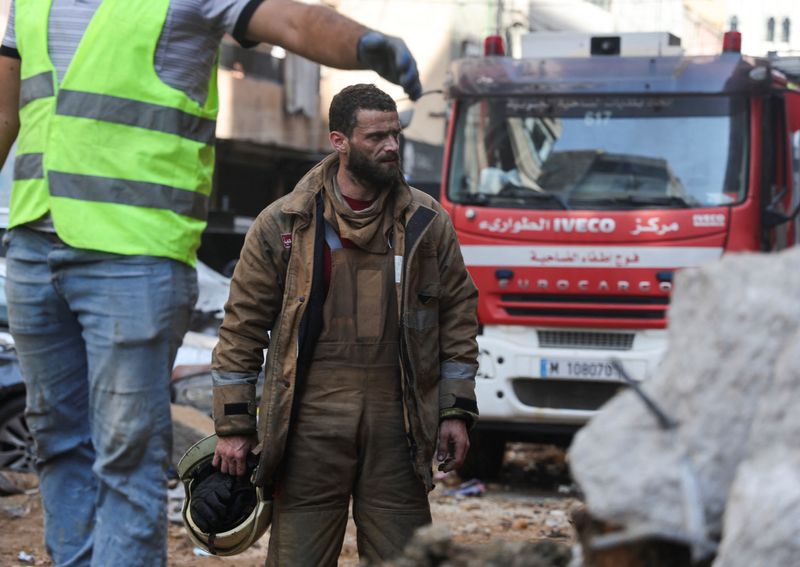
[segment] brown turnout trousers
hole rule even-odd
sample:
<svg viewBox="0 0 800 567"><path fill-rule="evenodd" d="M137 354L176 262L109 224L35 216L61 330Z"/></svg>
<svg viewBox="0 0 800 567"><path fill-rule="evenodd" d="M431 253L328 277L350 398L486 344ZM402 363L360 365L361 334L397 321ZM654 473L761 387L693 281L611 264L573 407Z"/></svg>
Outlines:
<svg viewBox="0 0 800 567"><path fill-rule="evenodd" d="M424 484L415 476L404 429L398 352L399 348L394 253L376 254L331 246L332 266L331 281L323 312L324 324L308 374L300 391L277 486L267 562L268 566L314 567L336 565L341 551L351 495L359 555L362 561L377 562L398 555L417 528L432 521Z"/></svg>

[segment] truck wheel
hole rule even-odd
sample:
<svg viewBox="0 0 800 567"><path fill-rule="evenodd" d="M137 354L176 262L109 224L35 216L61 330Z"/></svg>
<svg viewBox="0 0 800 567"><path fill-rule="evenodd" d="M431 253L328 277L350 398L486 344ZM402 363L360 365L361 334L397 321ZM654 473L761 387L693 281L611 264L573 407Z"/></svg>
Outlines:
<svg viewBox="0 0 800 567"><path fill-rule="evenodd" d="M0 469L4 469L21 472L35 472L36 451L32 435L28 427L24 416L25 404L25 395L18 395L0 404Z"/></svg>
<svg viewBox="0 0 800 567"><path fill-rule="evenodd" d="M497 479L502 468L505 454L506 442L505 436L501 433L495 432L473 430L470 434L470 448L466 460L459 471L459 475L463 480L475 478L487 481Z"/></svg>

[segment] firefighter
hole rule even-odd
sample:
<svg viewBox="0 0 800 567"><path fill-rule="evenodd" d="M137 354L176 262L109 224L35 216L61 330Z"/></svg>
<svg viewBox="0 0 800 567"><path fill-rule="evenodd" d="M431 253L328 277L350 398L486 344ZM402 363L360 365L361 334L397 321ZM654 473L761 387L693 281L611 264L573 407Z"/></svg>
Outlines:
<svg viewBox="0 0 800 567"><path fill-rule="evenodd" d="M244 45L262 41L279 45L321 63L338 67L373 69L404 86L413 99L421 89L413 57L402 41L368 29L328 8L285 0L53 0L38 2L15 0L0 54L0 165L17 138L7 246L7 292L9 319L27 389L27 419L37 447L47 549L56 565L164 565L166 561L166 485L171 445L169 375L197 295L195 263L213 179L215 122L217 110L216 63L222 35L228 31Z"/></svg>
<svg viewBox="0 0 800 567"><path fill-rule="evenodd" d="M318 566L335 565L340 554L351 496L360 558L366 561L381 561L399 553L415 529L432 521L426 493L431 490L434 450L442 470L452 470L462 464L468 449L468 429L478 415L473 386L477 367L477 291L465 267L449 216L432 197L406 185L401 172L399 150L400 123L394 101L374 85L350 85L334 97L330 109L330 139L334 152L312 169L289 194L263 210L249 231L235 271L213 360L215 428L219 438L213 462L224 473L244 475L247 456L260 440L258 465L252 479L257 486L275 486L267 565ZM266 374L257 421L255 385L267 346Z"/></svg>

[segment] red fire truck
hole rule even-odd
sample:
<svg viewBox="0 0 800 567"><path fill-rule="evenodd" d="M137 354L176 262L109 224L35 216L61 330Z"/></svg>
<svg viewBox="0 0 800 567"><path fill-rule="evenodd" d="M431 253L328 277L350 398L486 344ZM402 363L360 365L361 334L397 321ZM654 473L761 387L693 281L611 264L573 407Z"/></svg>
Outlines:
<svg viewBox="0 0 800 567"><path fill-rule="evenodd" d="M655 371L665 351L669 304L675 271L713 261L728 252L778 250L796 243L798 232L798 154L800 146L800 92L776 61L742 56L740 34L728 32L720 56L684 56L677 39L669 34L628 34L599 37L534 32L523 40L523 58L504 57L499 37L486 39L487 56L454 62L447 91L452 105L441 200L453 220L467 265L480 290L480 368L476 383L481 420L474 434L470 473L488 477L498 472L507 440L570 435L625 384L610 361L615 357L636 381L646 381Z"/></svg>

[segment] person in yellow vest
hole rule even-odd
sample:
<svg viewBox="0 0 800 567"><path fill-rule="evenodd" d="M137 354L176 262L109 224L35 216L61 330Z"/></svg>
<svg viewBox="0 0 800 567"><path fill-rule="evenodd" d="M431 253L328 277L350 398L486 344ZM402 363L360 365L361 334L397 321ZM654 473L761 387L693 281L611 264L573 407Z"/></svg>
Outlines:
<svg viewBox="0 0 800 567"><path fill-rule="evenodd" d="M399 154L400 125L394 100L373 85L348 86L333 98L330 110L330 139L334 152L311 170L288 195L271 204L258 216L246 238L234 275L213 360L215 429L218 437L213 463L223 474L244 475L249 453L260 442L253 483L269 489L274 498L267 566L334 567L341 551L351 497L360 559L374 564L400 553L416 528L432 521L426 494L433 488L432 463L449 472L462 464L469 448L467 431L478 415L474 386L477 369L477 290L465 266L453 226L445 210L430 196L404 183ZM223 491L210 486L192 497L191 516L203 533L216 532L229 501ZM268 347L258 421L256 417L256 381Z"/></svg>
<svg viewBox="0 0 800 567"><path fill-rule="evenodd" d="M0 164L4 163L14 140L17 144L7 243L7 290L9 320L27 387L27 420L36 443L47 549L56 565L157 566L166 564L166 483L171 450L169 375L197 296L195 263L212 185L217 104L216 64L221 37L227 32L244 45L269 42L326 65L351 69L371 69L403 87L413 100L421 94L415 60L402 40L369 29L328 8L285 0L14 0L0 55Z"/></svg>

